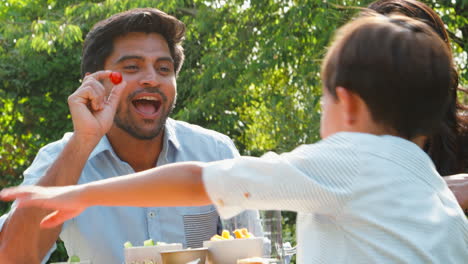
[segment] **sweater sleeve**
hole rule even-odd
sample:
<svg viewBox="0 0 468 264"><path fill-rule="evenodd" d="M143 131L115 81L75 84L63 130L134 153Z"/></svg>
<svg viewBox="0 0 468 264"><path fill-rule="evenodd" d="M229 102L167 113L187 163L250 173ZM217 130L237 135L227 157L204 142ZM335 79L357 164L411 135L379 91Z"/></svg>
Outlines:
<svg viewBox="0 0 468 264"><path fill-rule="evenodd" d="M343 152L341 148L335 148L326 144L321 143L312 145L304 145L289 153L279 155L271 152L259 158L251 157L243 157L210 163L203 168L203 180L208 194L223 218L229 218L246 209L271 210L282 210L306 213L314 212L328 214L336 214L342 207L352 193L353 183L352 179L357 170L357 166L352 154Z"/></svg>

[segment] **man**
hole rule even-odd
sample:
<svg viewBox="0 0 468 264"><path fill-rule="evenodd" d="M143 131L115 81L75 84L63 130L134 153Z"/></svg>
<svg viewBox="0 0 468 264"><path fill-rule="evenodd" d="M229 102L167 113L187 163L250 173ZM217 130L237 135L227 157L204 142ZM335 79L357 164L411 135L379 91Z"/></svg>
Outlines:
<svg viewBox="0 0 468 264"><path fill-rule="evenodd" d="M68 99L74 127L74 133L68 133L60 140L46 146L40 150L32 165L24 173L24 185L35 184L45 186L58 186L79 184L145 170L168 163L183 161L210 161L231 158L239 155L232 141L222 134L168 118L176 100L176 77L183 63L184 56L181 44L185 31L185 24L157 9L133 9L113 16L96 24L85 39L82 58L82 84ZM50 230L39 230L39 221L50 211L44 210L16 208L1 218L0 249L0 263L38 263L47 261L58 235L64 241L68 254L100 264L123 263L123 243L129 241L138 246L151 237L155 241L180 242L189 247L196 247L219 231L220 226L219 217L213 205L198 207L154 207L148 208L126 207L94 207L60 227ZM112 71L122 73L123 82L115 86L108 80ZM248 212L242 220L257 220L256 213Z"/></svg>

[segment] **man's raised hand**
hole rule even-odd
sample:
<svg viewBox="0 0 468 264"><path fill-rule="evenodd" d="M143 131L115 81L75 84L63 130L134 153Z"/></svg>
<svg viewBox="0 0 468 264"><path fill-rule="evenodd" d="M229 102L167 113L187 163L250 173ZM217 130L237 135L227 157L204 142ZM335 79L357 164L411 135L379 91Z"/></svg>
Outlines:
<svg viewBox="0 0 468 264"><path fill-rule="evenodd" d="M111 71L99 71L92 74L87 74L79 88L68 98L68 102L73 122L75 135L82 135L88 137L95 137L98 141L109 130L112 125L115 114L122 92L126 85L125 81L113 86L109 79L112 73Z"/></svg>

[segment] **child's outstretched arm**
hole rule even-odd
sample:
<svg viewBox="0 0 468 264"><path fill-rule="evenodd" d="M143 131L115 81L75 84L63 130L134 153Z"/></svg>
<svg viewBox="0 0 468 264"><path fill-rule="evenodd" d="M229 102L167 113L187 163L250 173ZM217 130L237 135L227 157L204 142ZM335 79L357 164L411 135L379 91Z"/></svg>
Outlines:
<svg viewBox="0 0 468 264"><path fill-rule="evenodd" d="M205 190L202 178L202 162L188 162L167 165L141 172L80 185L59 187L22 186L5 189L0 192L0 199L8 201L18 199L18 207L33 206L57 210L45 217L41 223L41 227L49 228L60 224L78 215L87 207L100 205L105 206L198 206L210 204L211 202Z"/></svg>

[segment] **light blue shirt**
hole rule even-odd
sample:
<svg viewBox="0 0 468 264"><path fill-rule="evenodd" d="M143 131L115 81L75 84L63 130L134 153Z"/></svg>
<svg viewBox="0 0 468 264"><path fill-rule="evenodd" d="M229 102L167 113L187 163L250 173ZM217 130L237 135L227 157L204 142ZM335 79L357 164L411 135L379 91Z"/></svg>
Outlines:
<svg viewBox="0 0 468 264"><path fill-rule="evenodd" d="M82 260L91 260L93 264L115 264L124 262L123 245L126 241L130 241L134 246L141 246L144 240L151 238L155 241L160 241L170 243L178 242L187 247L200 247L203 241L217 233L221 226L218 214L214 205L198 207L90 207L79 216L65 223L60 234L69 255L77 255ZM190 161L213 161L237 157L239 154L233 143L228 137L217 132L179 121L168 119L166 124L162 151L157 162L157 166L175 162ZM107 137L103 137L91 154L84 168L79 180L80 184L127 174L135 172L129 164L119 159L109 143ZM33 163L24 173L24 181L22 185L35 184L57 157L71 137L72 133L66 133L62 139L46 146L40 150ZM258 221L258 213L250 211L245 213L245 221ZM0 224L2 227L7 215L0 217ZM52 249L46 257L43 263L49 258Z"/></svg>

